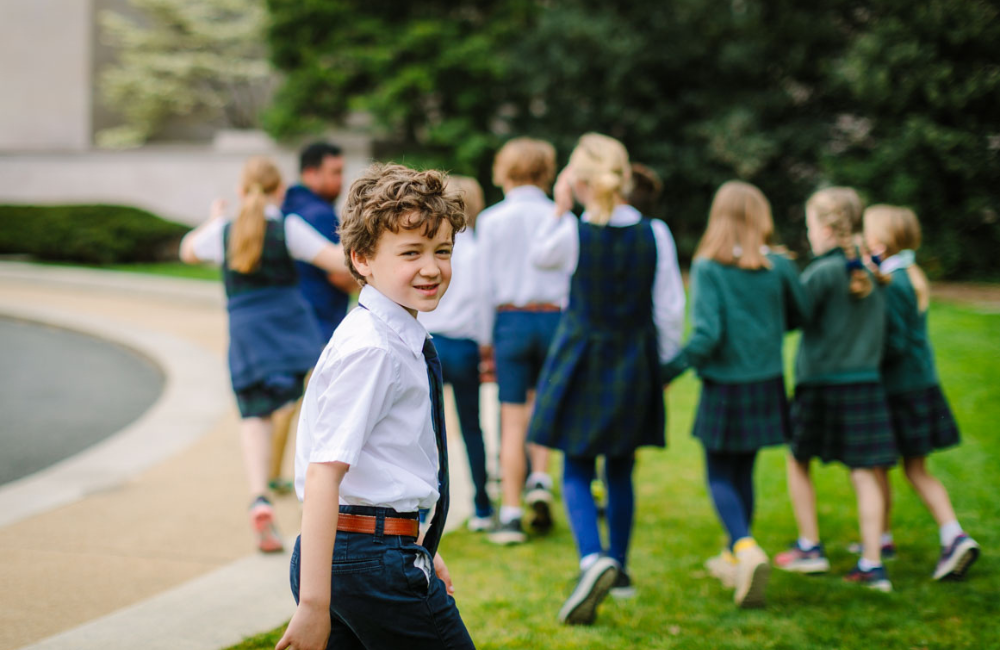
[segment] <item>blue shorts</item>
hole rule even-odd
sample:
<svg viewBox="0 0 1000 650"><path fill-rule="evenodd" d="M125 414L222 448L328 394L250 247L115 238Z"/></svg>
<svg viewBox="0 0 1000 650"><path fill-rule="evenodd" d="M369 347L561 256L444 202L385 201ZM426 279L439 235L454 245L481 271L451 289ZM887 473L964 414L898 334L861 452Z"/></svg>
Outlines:
<svg viewBox="0 0 1000 650"><path fill-rule="evenodd" d="M532 312L505 311L497 313L493 334L496 371L500 403L523 404L527 402L527 391L535 389L542 368L562 315L560 312Z"/></svg>

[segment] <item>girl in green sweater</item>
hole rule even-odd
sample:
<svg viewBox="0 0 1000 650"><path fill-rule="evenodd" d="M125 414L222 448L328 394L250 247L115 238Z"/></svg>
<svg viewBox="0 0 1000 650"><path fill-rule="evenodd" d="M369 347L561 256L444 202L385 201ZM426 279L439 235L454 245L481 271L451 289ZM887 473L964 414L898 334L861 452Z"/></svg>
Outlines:
<svg viewBox="0 0 1000 650"><path fill-rule="evenodd" d="M788 409L783 373L782 348L785 331L801 322L809 311L796 268L788 258L766 247L774 230L770 206L762 191L746 182L730 181L719 187L711 207L707 228L698 248L692 268L693 302L693 333L683 350L665 369L669 378L693 366L703 382L693 433L704 445L709 491L719 517L729 536L729 545L720 555L707 560L706 567L727 586L735 587L734 600L739 607L762 606L769 567L767 556L750 535L754 505L753 472L757 451L766 446L782 444L788 434Z"/></svg>
<svg viewBox="0 0 1000 650"><path fill-rule="evenodd" d="M882 374L896 438L902 456L906 476L938 524L942 551L933 575L934 580L962 577L979 555L979 545L964 532L957 519L946 488L928 470L925 459L930 452L958 444L960 432L939 384L927 329L927 318L930 296L928 280L915 261L915 251L920 246L921 232L916 215L909 209L886 205L875 205L864 211L864 234L870 252L881 257L880 270L892 278L885 290L887 311L887 332ZM885 529L888 535L891 503L888 480L884 477Z"/></svg>
<svg viewBox="0 0 1000 650"><path fill-rule="evenodd" d="M775 558L778 568L808 573L828 571L829 562L820 543L814 490L809 471L812 457L827 462L836 460L848 467L857 498L863 551L857 566L845 578L885 592L892 589L881 561L884 503L878 469L892 466L899 457L880 373L886 319L884 294L859 258L855 233L861 229L862 204L856 192L849 188L828 188L813 195L806 204L808 236L815 259L801 277L812 306L812 317L804 327L796 361L796 389L791 411L792 426L789 444L788 485L799 533L798 542Z"/></svg>

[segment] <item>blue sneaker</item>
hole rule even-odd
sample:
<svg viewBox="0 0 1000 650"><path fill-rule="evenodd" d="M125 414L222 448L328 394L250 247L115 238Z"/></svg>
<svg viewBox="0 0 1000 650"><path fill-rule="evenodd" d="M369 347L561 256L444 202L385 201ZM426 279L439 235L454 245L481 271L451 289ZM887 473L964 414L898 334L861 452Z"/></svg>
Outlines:
<svg viewBox="0 0 1000 650"><path fill-rule="evenodd" d="M892 586L887 576L884 566L880 566L866 571L857 566L844 576L845 581L862 584L872 589L887 593L892 591Z"/></svg>
<svg viewBox="0 0 1000 650"><path fill-rule="evenodd" d="M933 575L933 580L957 580L963 578L967 570L976 560L980 553L980 547L974 540L965 533L960 533L948 547L942 547L942 553Z"/></svg>

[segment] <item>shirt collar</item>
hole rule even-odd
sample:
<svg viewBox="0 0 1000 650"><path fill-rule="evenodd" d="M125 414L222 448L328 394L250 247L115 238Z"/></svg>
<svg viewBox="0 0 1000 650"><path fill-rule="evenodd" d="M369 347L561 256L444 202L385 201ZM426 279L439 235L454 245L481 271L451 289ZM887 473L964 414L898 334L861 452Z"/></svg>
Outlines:
<svg viewBox="0 0 1000 650"><path fill-rule="evenodd" d="M425 340L430 336L422 324L401 306L388 298L371 285L365 285L360 292L358 303L388 325L391 330L397 334L407 347L417 356L422 355Z"/></svg>
<svg viewBox="0 0 1000 650"><path fill-rule="evenodd" d="M540 188L533 185L524 185L512 188L505 193L505 200L515 202L528 201L547 200L547 194Z"/></svg>
<svg viewBox="0 0 1000 650"><path fill-rule="evenodd" d="M882 273L887 274L899 269L905 269L915 263L915 252L909 249L900 251L896 254L882 261L879 268Z"/></svg>
<svg viewBox="0 0 1000 650"><path fill-rule="evenodd" d="M265 204L264 212L265 218L275 220L279 220L283 217L283 213L277 205L270 203Z"/></svg>
<svg viewBox="0 0 1000 650"><path fill-rule="evenodd" d="M630 205L626 204L621 204L614 208L609 218L608 225L618 227L624 227L637 224L641 221L642 216L640 212ZM581 218L584 222L590 223L591 219L589 213L585 212Z"/></svg>

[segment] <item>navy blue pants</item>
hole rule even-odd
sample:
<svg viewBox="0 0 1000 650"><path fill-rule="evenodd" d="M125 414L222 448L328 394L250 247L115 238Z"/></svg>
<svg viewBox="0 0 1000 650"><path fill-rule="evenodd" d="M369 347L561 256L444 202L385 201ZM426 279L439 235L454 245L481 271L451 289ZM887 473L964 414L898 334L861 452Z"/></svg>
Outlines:
<svg viewBox="0 0 1000 650"><path fill-rule="evenodd" d="M580 557L605 552L601 541L597 518L597 509L591 490L591 484L595 477L596 458L578 458L564 456L563 498ZM609 544L607 554L625 568L634 512L634 496L632 482L632 475L635 459L631 456L604 459L607 477L608 499L606 515L607 519Z"/></svg>
<svg viewBox="0 0 1000 650"><path fill-rule="evenodd" d="M489 517L493 512L487 489L486 453L480 422L480 385L478 368L480 359L478 343L469 339L456 339L434 333L433 340L441 362L444 383L452 385L461 429L467 452L473 483L475 512L477 517Z"/></svg>
<svg viewBox="0 0 1000 650"><path fill-rule="evenodd" d="M730 538L729 549L739 539L749 536L753 516L754 504L753 471L757 452L739 453L716 452L706 451L706 468L709 490L718 515Z"/></svg>
<svg viewBox="0 0 1000 650"><path fill-rule="evenodd" d="M354 649L474 649L474 645L462 620L455 601L447 592L444 583L435 575L431 556L413 537L355 533L337 531L331 570L331 633L327 647L331 650ZM297 538L291 560L290 577L292 594L298 603L300 579L300 540ZM341 506L341 511L380 516L396 516L393 511L383 508Z"/></svg>

